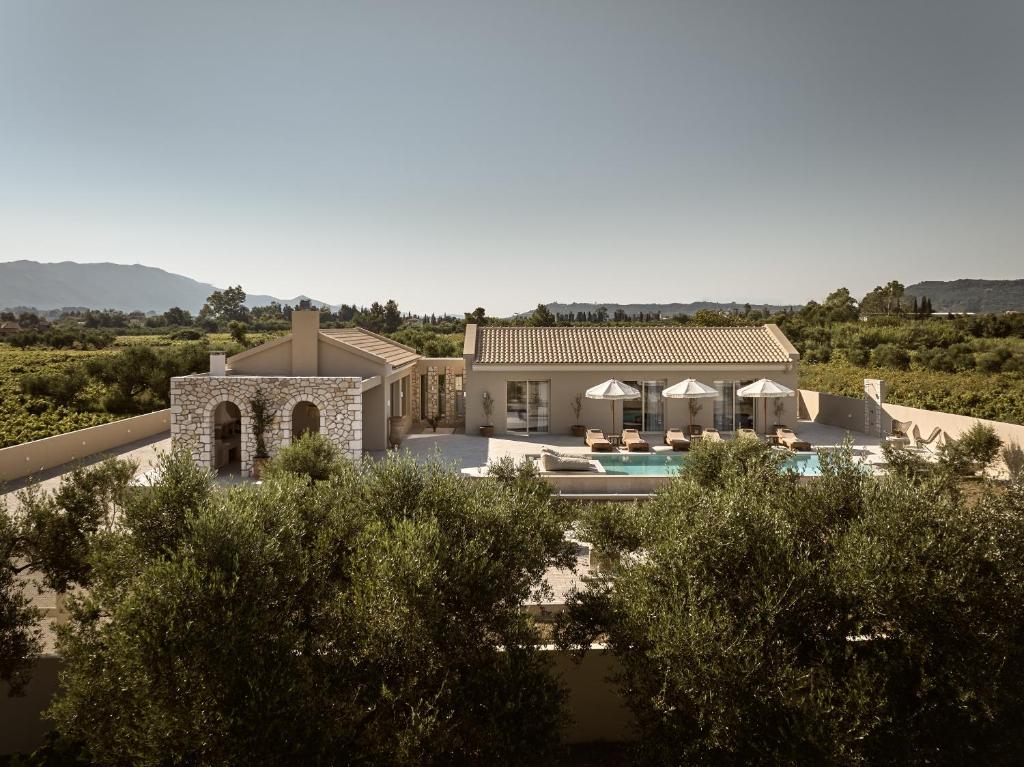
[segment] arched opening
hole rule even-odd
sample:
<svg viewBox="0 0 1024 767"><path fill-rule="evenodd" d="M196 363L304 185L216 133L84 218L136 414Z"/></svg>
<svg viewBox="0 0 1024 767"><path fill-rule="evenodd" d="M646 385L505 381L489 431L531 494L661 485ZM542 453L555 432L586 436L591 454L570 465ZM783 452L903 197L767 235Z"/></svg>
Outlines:
<svg viewBox="0 0 1024 767"><path fill-rule="evenodd" d="M292 439L296 440L307 433L319 433L320 429L320 413L318 407L312 403L303 401L297 404L293 410L292 415Z"/></svg>
<svg viewBox="0 0 1024 767"><path fill-rule="evenodd" d="M213 432L214 436L212 456L213 468L221 475L233 474L240 475L241 471L241 414L238 407L233 402L221 402L215 409L213 415Z"/></svg>

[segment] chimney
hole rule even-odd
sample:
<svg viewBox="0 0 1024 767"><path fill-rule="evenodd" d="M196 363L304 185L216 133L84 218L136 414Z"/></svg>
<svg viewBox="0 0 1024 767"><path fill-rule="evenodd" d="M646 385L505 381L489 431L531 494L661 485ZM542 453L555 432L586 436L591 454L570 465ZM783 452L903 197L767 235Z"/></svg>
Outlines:
<svg viewBox="0 0 1024 767"><path fill-rule="evenodd" d="M292 330L291 341L292 363L292 376L309 376L313 377L318 375L318 343L320 311L308 307L309 301L302 301L299 309L293 310L291 316Z"/></svg>
<svg viewBox="0 0 1024 767"><path fill-rule="evenodd" d="M211 351L210 356L210 368L209 372L210 376L226 376L226 353L223 351Z"/></svg>

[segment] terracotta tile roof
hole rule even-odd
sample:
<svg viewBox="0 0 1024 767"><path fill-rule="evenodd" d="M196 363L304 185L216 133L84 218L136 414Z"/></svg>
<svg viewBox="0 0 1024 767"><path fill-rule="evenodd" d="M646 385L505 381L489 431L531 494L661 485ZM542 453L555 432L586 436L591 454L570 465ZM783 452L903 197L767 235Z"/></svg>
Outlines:
<svg viewBox="0 0 1024 767"><path fill-rule="evenodd" d="M320 329L321 334L339 341L385 360L394 367L399 367L417 359L422 356L411 348L392 340L361 328Z"/></svg>
<svg viewBox="0 0 1024 767"><path fill-rule="evenodd" d="M689 364L784 363L790 360L789 354L766 326L728 327L650 326L638 327L506 327L484 326L477 330L476 362L482 364L516 365L567 364Z"/></svg>

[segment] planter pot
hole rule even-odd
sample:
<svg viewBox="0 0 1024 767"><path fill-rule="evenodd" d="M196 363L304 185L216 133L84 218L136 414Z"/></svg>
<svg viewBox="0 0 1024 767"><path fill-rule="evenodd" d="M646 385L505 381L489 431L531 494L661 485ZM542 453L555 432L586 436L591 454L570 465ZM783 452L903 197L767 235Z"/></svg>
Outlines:
<svg viewBox="0 0 1024 767"><path fill-rule="evenodd" d="M576 425L571 426L571 432L572 436L577 437L585 437L586 433L586 425Z"/></svg>
<svg viewBox="0 0 1024 767"><path fill-rule="evenodd" d="M494 428L492 424L487 426L480 426L479 428L481 436L491 438L494 434Z"/></svg>
<svg viewBox="0 0 1024 767"><path fill-rule="evenodd" d="M391 416L389 420L388 442L390 447L396 449L399 447L404 436L404 425L402 416Z"/></svg>
<svg viewBox="0 0 1024 767"><path fill-rule="evenodd" d="M252 459L251 474L252 479L256 480L260 479L263 468L269 460L268 458L256 458Z"/></svg>

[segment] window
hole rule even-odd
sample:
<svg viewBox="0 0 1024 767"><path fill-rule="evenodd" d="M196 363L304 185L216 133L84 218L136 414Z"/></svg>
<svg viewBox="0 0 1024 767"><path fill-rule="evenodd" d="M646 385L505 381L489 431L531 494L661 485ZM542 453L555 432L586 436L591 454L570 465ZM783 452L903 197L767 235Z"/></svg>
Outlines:
<svg viewBox="0 0 1024 767"><path fill-rule="evenodd" d="M406 397L409 378L405 377L398 381L393 382L390 386L391 403L390 412L391 416L401 417L406 415Z"/></svg>
<svg viewBox="0 0 1024 767"><path fill-rule="evenodd" d="M507 381L506 430L523 433L547 433L549 429L549 415L550 381Z"/></svg>
<svg viewBox="0 0 1024 767"><path fill-rule="evenodd" d="M429 417L428 408L429 397L428 386L428 376L424 374L420 376L420 420L425 420Z"/></svg>
<svg viewBox="0 0 1024 767"><path fill-rule="evenodd" d="M446 414L446 376L442 374L437 376L438 386L438 416L443 418Z"/></svg>

